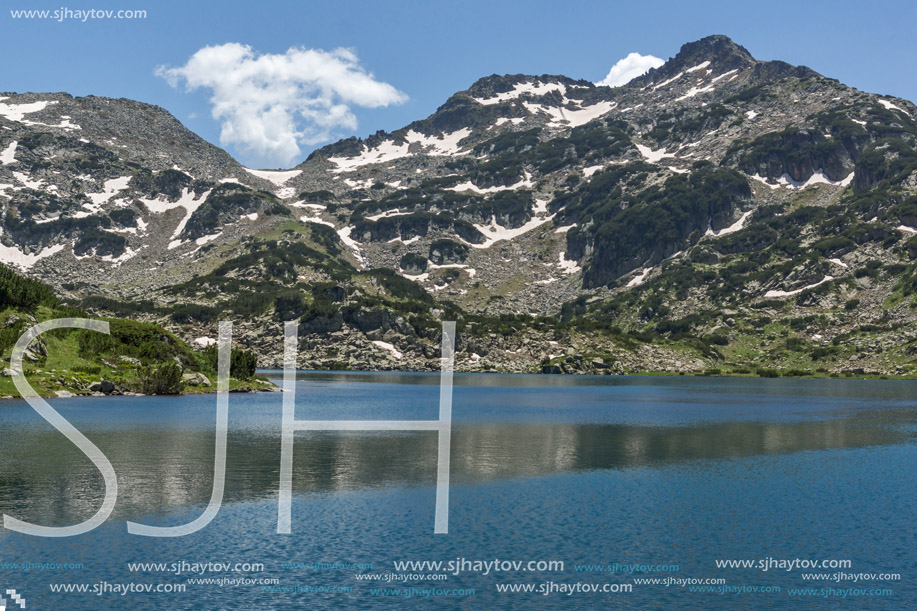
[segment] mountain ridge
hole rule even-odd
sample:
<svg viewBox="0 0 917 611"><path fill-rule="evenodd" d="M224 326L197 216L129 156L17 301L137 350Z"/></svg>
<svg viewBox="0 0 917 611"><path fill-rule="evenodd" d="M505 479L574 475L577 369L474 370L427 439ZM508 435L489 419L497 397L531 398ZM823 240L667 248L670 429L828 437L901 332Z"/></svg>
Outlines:
<svg viewBox="0 0 917 611"><path fill-rule="evenodd" d="M877 372L910 366L909 354L887 359L892 337L908 346L912 336L876 321L911 322L912 229L916 234L914 154L917 108L905 100L860 92L803 66L756 59L725 36L712 36L685 45L661 67L615 89L557 75L491 75L452 95L433 114L397 130L327 144L289 171L250 170L146 106L75 98L70 106L33 96L0 98L0 203L4 207L0 250L76 300L118 312L137 300L150 305L133 314L168 324L188 338L212 332L217 310L252 318L248 340L269 364L277 364L280 321L292 316L303 320L305 354L318 366L433 368L435 321L450 314L481 330L463 353L462 367L524 371L558 367L556 360L586 354L630 371L721 369L745 350L766 370L802 363L811 370L825 350L834 372L848 371L847 350L820 345L838 338L860 349L861 337L843 337L863 326L884 339L865 348ZM802 334L789 321L809 318L803 351L789 349L779 333ZM765 318L787 321L761 346L750 343ZM160 127L151 139L131 129L131 112ZM513 328L522 339L498 339ZM556 354L561 341L576 354ZM869 307L844 310L855 299ZM583 365L582 371L611 370Z"/></svg>

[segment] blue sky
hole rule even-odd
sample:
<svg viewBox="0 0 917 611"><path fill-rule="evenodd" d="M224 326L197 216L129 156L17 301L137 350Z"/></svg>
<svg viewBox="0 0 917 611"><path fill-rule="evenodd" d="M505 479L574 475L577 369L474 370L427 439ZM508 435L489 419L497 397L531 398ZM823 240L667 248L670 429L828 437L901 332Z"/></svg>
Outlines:
<svg viewBox="0 0 917 611"><path fill-rule="evenodd" d="M7 0L0 18L0 91L64 91L74 94L125 97L163 106L205 139L220 145L222 122L211 117L211 90L204 86L186 93L187 73L176 79L176 88L154 72L159 65L179 69L202 47L238 43L249 46L252 54L285 54L292 46L323 51L349 47L359 59L352 64L403 95L376 96L377 108L349 104L352 121L327 131L335 136L367 135L380 129L393 130L431 113L454 92L466 88L479 77L495 73L560 74L598 82L615 62L633 51L669 59L683 43L716 33L728 35L760 59L780 59L809 67L859 89L917 100L917 83L914 78L916 5L911 2L771 2L745 6L734 1L642 2L517 2L465 0L460 2L402 1L269 2L249 3L232 1L66 0ZM142 20L13 20L8 9L62 9L145 9L148 17ZM246 165L265 166L270 159L230 139L224 147ZM321 143L300 141L294 164Z"/></svg>

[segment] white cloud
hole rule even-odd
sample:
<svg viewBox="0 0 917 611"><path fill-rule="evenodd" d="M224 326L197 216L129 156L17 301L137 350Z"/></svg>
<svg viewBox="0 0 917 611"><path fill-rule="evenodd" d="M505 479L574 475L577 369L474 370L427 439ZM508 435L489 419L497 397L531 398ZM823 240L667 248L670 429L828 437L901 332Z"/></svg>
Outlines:
<svg viewBox="0 0 917 611"><path fill-rule="evenodd" d="M642 55L635 52L631 52L624 58L615 63L605 78L595 84L614 87L623 85L629 82L633 79L644 74L651 68L657 68L661 66L665 63L663 59L650 55Z"/></svg>
<svg viewBox="0 0 917 611"><path fill-rule="evenodd" d="M408 97L390 85L377 80L360 65L357 56L348 49L329 50L290 48L285 54L257 54L251 47L236 42L202 48L192 55L184 66L172 68L161 66L154 72L175 87L184 82L187 92L202 88L211 90L212 117L221 122L220 144L237 146L267 164L285 166L294 162L301 152L300 144L310 145L330 140L336 128L352 131L357 128L357 119L351 110L352 106L375 108L404 102Z"/></svg>

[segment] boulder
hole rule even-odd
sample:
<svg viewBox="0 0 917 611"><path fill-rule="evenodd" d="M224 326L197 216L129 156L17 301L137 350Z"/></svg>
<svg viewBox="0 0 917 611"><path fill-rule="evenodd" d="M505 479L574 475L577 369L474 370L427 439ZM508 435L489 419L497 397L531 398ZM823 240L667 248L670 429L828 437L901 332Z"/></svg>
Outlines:
<svg viewBox="0 0 917 611"><path fill-rule="evenodd" d="M104 394L109 394L115 391L115 387L114 383L108 380L100 380L102 381L92 383L89 387L90 391L96 392Z"/></svg>
<svg viewBox="0 0 917 611"><path fill-rule="evenodd" d="M191 373L183 373L182 378L191 386L204 386L208 387L211 386L211 382L208 377L201 373L197 372Z"/></svg>

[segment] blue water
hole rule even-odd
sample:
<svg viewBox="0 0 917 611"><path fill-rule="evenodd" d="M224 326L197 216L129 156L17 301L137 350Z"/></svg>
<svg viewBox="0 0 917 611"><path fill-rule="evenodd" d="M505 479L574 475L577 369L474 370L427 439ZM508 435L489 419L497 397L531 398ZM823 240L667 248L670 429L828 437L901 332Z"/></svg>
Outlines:
<svg viewBox="0 0 917 611"><path fill-rule="evenodd" d="M72 539L41 539L0 531L0 587L17 589L32 609L279 609L290 608L617 609L917 609L917 510L916 383L893 381L726 379L709 378L474 375L455 377L449 535L433 535L437 437L430 432L297 433L294 454L293 535L276 535L281 394L231 395L226 500L216 519L203 531L180 539L149 539L126 534L124 520L162 525L181 524L199 515L211 493L214 397L67 399L51 403L107 454L119 476L120 499L111 520L92 533ZM88 518L102 501L102 479L88 461L21 401L0 405L0 511L44 525L66 525ZM297 383L298 419L436 419L439 393L437 375L302 373ZM440 572L393 569L395 561L456 560L563 560L564 570L448 573L448 579L394 583L354 576ZM263 563L263 572L211 572L202 577L224 579L223 586L188 583L195 575L129 570L132 563ZM849 568L797 569L717 568L715 560L768 558L849 560ZM101 584L180 584L184 593L53 593L50 584L85 584L89 589ZM576 583L630 585L633 591L610 593L498 593L497 586L528 584L554 590ZM689 585L635 583L634 579L723 579L723 593L691 591ZM901 580L858 582L803 578L806 573L898 574ZM661 570L632 574L576 569L576 565L650 565ZM83 567L23 570L8 563L78 563ZM363 568L303 568L313 562L367 565ZM229 585L226 579L277 580L276 584ZM748 592L759 586L780 587L780 592ZM311 587L352 589L309 593ZM812 588L808 595L790 593L792 588ZM434 588L451 591L424 598Z"/></svg>

